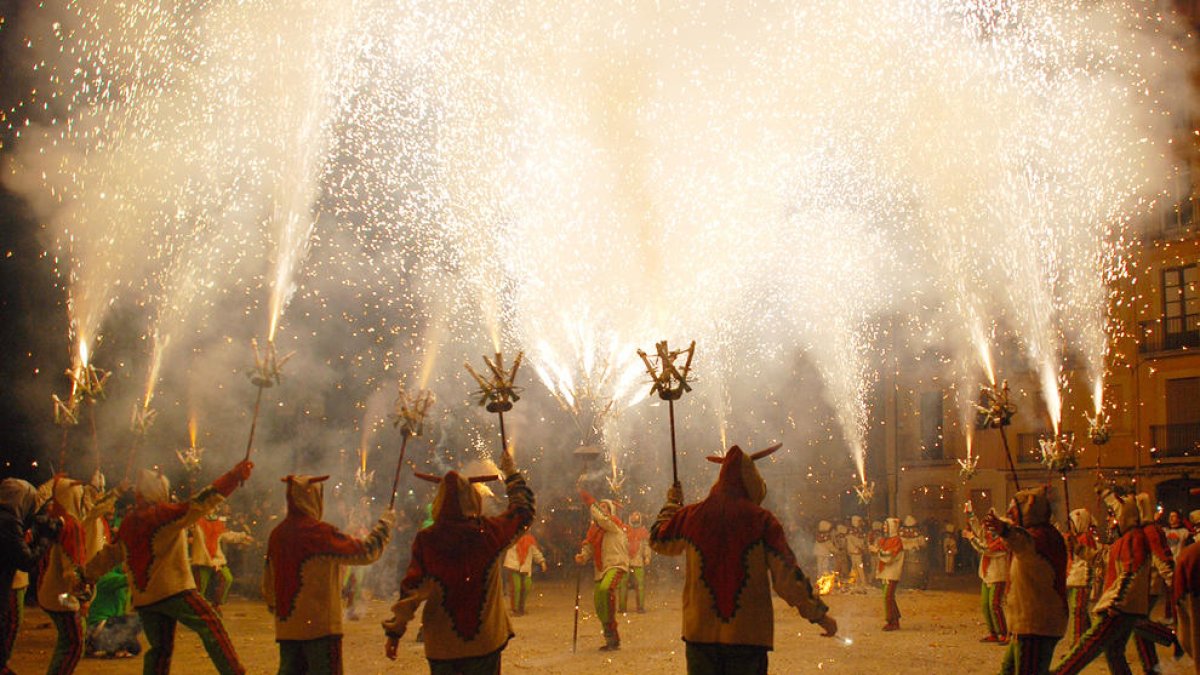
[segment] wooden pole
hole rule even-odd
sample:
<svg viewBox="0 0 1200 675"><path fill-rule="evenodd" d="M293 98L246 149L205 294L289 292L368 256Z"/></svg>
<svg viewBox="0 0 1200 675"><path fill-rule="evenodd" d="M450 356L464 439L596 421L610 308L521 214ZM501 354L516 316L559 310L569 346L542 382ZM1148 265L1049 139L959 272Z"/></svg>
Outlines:
<svg viewBox="0 0 1200 675"><path fill-rule="evenodd" d="M503 411L498 411L500 432L502 443L502 454L507 452L508 448L506 432L504 421L504 416Z"/></svg>
<svg viewBox="0 0 1200 675"><path fill-rule="evenodd" d="M678 483L677 462L676 435L675 428L674 399L668 399L669 409L670 433L671 441L672 463L673 484Z"/></svg>
<svg viewBox="0 0 1200 675"><path fill-rule="evenodd" d="M389 510L393 509L397 497L398 485L400 478L407 445L410 435L407 431L402 432L402 443L396 467L389 505Z"/></svg>
<svg viewBox="0 0 1200 675"><path fill-rule="evenodd" d="M999 428L1005 455L1011 475L1018 493L1021 489L1020 484L1010 450L1003 424Z"/></svg>
<svg viewBox="0 0 1200 675"><path fill-rule="evenodd" d="M245 452L244 461L248 461L250 457L254 441L257 422L259 415L264 386L259 385L252 417L252 423L250 429L249 436Z"/></svg>

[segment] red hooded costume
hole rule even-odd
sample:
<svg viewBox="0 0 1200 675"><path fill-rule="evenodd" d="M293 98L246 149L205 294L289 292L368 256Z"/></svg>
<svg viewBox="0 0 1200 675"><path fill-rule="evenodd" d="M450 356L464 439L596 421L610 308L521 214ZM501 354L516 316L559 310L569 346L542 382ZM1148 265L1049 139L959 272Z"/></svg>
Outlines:
<svg viewBox="0 0 1200 675"><path fill-rule="evenodd" d="M412 558L406 575L401 584L401 597L393 607L393 617L383 623L388 636L401 636L421 603L425 602L422 620L426 657L433 660L448 660L484 656L503 648L513 634L502 599L500 568L505 551L532 522L534 511L533 495L518 472L506 478L508 509L498 517L481 516L481 500L470 480L452 470L442 478L432 507L433 524L417 533L412 546Z"/></svg>
<svg viewBox="0 0 1200 675"><path fill-rule="evenodd" d="M759 506L767 490L750 456L734 445L723 458L720 474L705 501L686 506L668 500L651 529L650 547L661 555L687 555L683 605L683 639L691 643L773 647L773 611L770 593L772 589L811 622L821 621L828 609L814 593L787 542L783 528L773 514Z"/></svg>
<svg viewBox="0 0 1200 675"><path fill-rule="evenodd" d="M323 512L323 481L329 477L293 476L284 479L287 484L287 515L270 533L262 590L268 605L275 614L276 640L309 640L342 634L341 579L343 565L370 565L379 558L390 537L392 519L390 515L380 519L364 539L353 538L321 519Z"/></svg>

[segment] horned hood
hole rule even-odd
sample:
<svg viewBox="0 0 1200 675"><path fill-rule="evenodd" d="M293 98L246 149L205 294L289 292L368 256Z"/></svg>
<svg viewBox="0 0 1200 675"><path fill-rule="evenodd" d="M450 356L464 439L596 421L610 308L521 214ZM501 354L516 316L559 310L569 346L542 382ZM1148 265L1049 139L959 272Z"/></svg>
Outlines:
<svg viewBox="0 0 1200 675"><path fill-rule="evenodd" d="M735 445L731 447L721 460L722 467L718 479L710 491L710 495L723 495L750 499L754 504L761 504L765 498L767 491L766 485L756 468L752 458Z"/></svg>
<svg viewBox="0 0 1200 675"><path fill-rule="evenodd" d="M439 488L432 505L432 517L435 522L457 519L476 517L482 514L482 499L468 478L455 471L450 471L443 476L439 484Z"/></svg>
<svg viewBox="0 0 1200 675"><path fill-rule="evenodd" d="M168 479L163 475L157 472L145 469L141 469L138 474L135 486L136 496L147 503L163 503L169 501L169 493L170 485Z"/></svg>
<svg viewBox="0 0 1200 675"><path fill-rule="evenodd" d="M1153 500L1148 493L1141 492L1137 494L1135 498L1141 524L1149 524L1155 522L1157 518L1156 509Z"/></svg>
<svg viewBox="0 0 1200 675"><path fill-rule="evenodd" d="M83 483L60 474L52 478L51 498L56 506L64 512L78 520L82 520L84 509L83 505L84 497L84 490Z"/></svg>
<svg viewBox="0 0 1200 675"><path fill-rule="evenodd" d="M321 521L323 514L323 484L330 476L289 475L283 479L287 484L286 496L287 500L287 512L289 516L296 515L306 515Z"/></svg>
<svg viewBox="0 0 1200 675"><path fill-rule="evenodd" d="M1093 520L1090 513L1087 509L1081 508L1072 511L1070 515L1071 524L1075 532L1083 533L1089 530L1093 525Z"/></svg>
<svg viewBox="0 0 1200 675"><path fill-rule="evenodd" d="M0 481L0 505L4 506L11 510L21 522L26 523L37 511L40 506L37 490L34 486L25 480L14 478L6 478Z"/></svg>
<svg viewBox="0 0 1200 675"><path fill-rule="evenodd" d="M1019 526L1027 528L1037 526L1046 525L1050 522L1051 509L1044 485L1038 487L1020 490L1013 498L1008 514L1009 519Z"/></svg>
<svg viewBox="0 0 1200 675"><path fill-rule="evenodd" d="M1133 495L1121 495L1110 489L1103 489L1100 494L1101 498L1114 520L1118 533L1124 533L1138 527L1140 520L1140 513Z"/></svg>

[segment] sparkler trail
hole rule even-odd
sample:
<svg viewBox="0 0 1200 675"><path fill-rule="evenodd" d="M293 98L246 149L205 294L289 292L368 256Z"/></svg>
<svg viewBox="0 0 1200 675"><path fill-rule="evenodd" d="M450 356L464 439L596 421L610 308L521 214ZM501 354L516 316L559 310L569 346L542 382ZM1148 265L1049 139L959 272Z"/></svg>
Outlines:
<svg viewBox="0 0 1200 675"><path fill-rule="evenodd" d="M1036 370L1056 430L1066 363L1079 356L1100 410L1110 327L1109 284L1123 278L1134 221L1169 194L1182 107L1191 95L1182 24L1142 2L891 0L875 3L736 3L719 7L670 2L618 6L583 2L477 4L315 0L230 3L49 0L21 12L20 71L30 84L20 106L5 113L4 184L27 199L54 240L49 249L69 304L72 348L85 365L119 309L146 312L173 350L158 349L165 388L172 382L171 353L225 355L264 327L273 344L287 309L286 339L317 368L297 370L366 401L387 366L420 349L419 386L463 387L459 354L527 351L543 383L570 408L590 377L618 409L645 395L627 347L678 335L736 357L737 369L714 363L710 393L733 437L764 425L750 410L763 375L806 358L820 375L835 424L863 481L868 402L884 350L918 350L931 340L906 335L905 313L927 333L931 314L954 315L964 327L946 335L950 351L979 361L990 382L1009 341Z"/></svg>

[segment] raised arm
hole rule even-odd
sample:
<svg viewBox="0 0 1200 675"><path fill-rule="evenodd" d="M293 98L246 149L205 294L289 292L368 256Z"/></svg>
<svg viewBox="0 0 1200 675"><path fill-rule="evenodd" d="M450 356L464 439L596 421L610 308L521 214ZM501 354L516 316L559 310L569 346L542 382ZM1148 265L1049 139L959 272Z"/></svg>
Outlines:
<svg viewBox="0 0 1200 675"><path fill-rule="evenodd" d="M685 553L687 542L681 535L682 519L678 517L683 505L682 485L676 481L668 490L666 500L650 530L649 545L652 550L663 555L677 556Z"/></svg>

